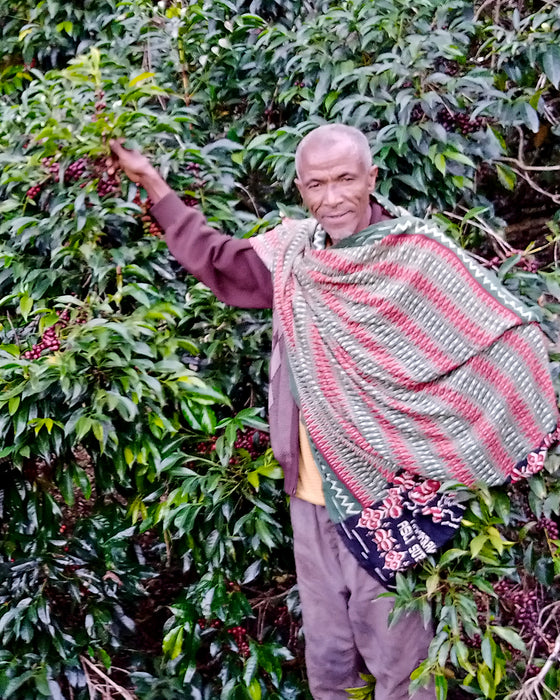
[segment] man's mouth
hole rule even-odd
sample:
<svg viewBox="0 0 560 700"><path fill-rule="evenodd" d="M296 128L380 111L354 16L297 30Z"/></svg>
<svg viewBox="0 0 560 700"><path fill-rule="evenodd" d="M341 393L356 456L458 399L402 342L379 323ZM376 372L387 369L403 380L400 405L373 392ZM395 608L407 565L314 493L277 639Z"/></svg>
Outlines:
<svg viewBox="0 0 560 700"><path fill-rule="evenodd" d="M343 212L339 213L335 213L329 214L324 215L324 218L333 220L337 220L342 218L348 214L350 212Z"/></svg>

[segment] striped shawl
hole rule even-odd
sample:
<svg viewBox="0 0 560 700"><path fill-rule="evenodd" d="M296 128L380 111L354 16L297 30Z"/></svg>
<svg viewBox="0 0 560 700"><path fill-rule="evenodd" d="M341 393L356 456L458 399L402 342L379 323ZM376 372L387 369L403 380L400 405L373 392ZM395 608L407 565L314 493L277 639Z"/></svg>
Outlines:
<svg viewBox="0 0 560 700"><path fill-rule="evenodd" d="M252 245L273 275L275 314L284 337L303 417L313 443L335 474L364 507L383 496L388 485L401 470L437 481L452 479L470 486L480 482L495 486L511 476L517 463L538 447L559 422L543 337L533 314L492 275L434 226L382 201L396 218L380 222L324 250L316 250L311 243L318 226L315 220L286 221L276 229L252 239Z"/></svg>

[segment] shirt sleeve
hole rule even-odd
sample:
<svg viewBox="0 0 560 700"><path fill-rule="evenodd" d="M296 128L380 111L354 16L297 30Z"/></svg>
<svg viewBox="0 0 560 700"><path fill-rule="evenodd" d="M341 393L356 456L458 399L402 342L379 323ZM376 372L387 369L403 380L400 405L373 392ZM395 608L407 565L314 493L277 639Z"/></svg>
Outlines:
<svg viewBox="0 0 560 700"><path fill-rule="evenodd" d="M228 304L244 308L271 308L273 296L271 274L259 257L247 239L236 239L209 226L202 213L196 208L186 206L175 193L170 193L153 206L150 212L164 231L166 242L172 254L183 267L200 281L208 286L219 299Z"/></svg>

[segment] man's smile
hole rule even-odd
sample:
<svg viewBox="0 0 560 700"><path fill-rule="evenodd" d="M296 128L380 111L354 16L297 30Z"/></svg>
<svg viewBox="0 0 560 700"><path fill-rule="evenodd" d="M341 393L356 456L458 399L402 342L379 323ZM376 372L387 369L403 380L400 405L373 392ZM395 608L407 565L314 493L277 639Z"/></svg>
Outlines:
<svg viewBox="0 0 560 700"><path fill-rule="evenodd" d="M346 211L345 212L335 213L334 213L323 215L323 218L334 219L338 219L342 218L351 212Z"/></svg>

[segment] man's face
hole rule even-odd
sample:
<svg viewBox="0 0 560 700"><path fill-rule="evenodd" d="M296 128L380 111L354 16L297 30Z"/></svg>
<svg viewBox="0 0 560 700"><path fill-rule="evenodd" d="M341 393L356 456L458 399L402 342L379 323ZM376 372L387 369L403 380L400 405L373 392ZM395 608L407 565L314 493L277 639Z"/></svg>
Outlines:
<svg viewBox="0 0 560 700"><path fill-rule="evenodd" d="M299 167L300 173L296 183L304 203L331 238L334 243L367 227L370 221L370 210L369 195L374 190L377 174L377 167L366 168L359 156L356 146L352 140L347 138L341 138L335 142L328 144L320 141L307 145L301 155Z"/></svg>

